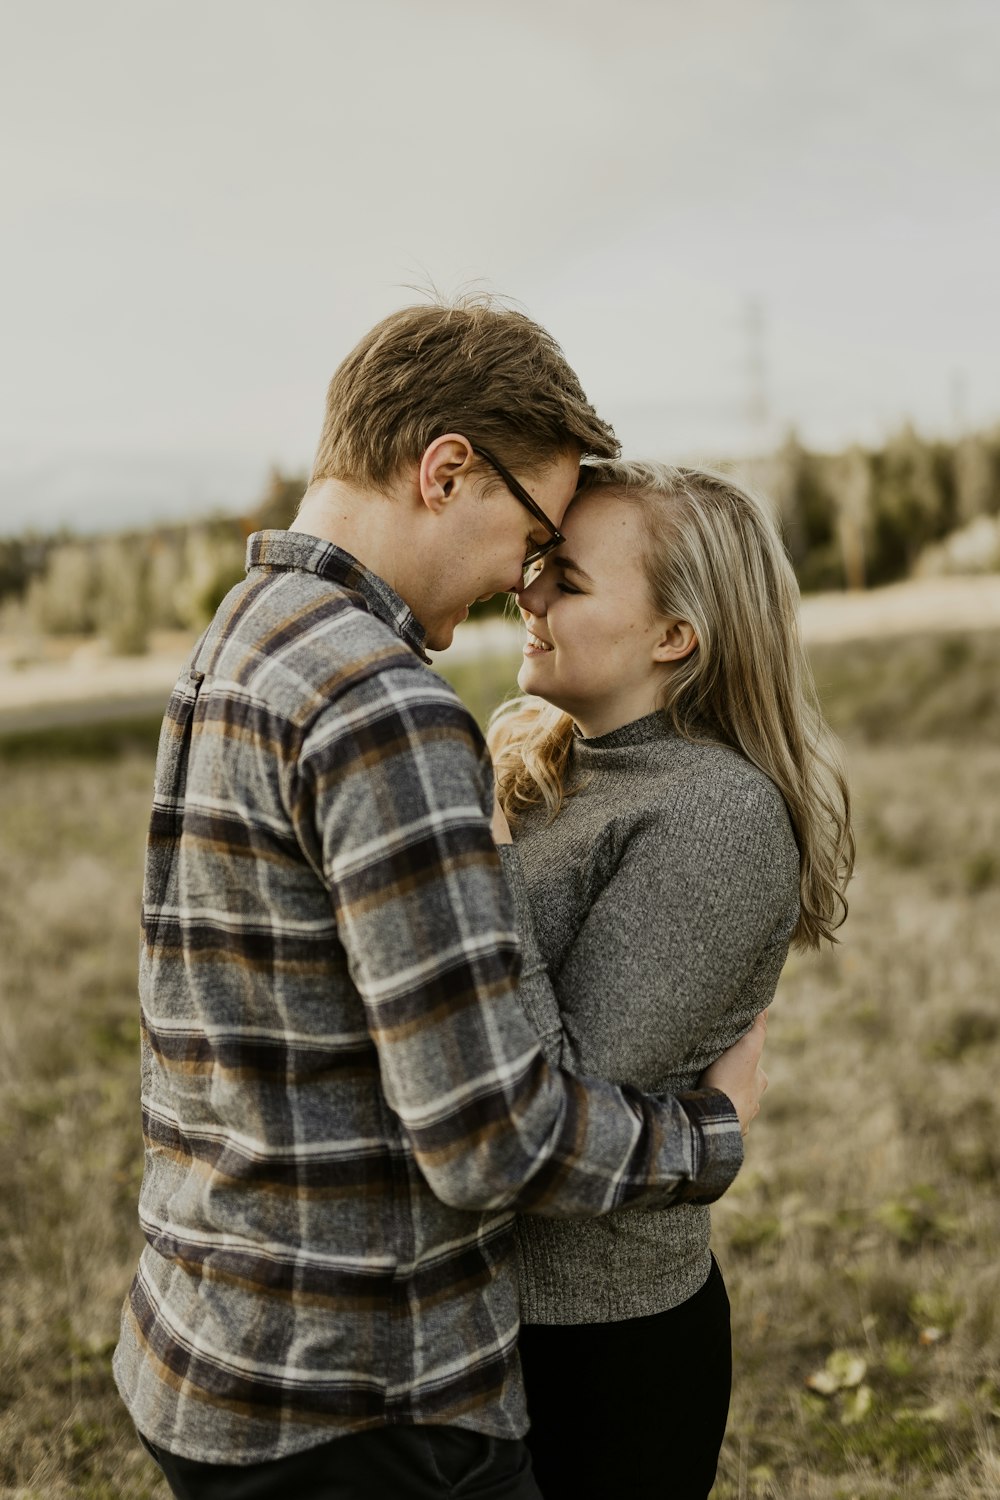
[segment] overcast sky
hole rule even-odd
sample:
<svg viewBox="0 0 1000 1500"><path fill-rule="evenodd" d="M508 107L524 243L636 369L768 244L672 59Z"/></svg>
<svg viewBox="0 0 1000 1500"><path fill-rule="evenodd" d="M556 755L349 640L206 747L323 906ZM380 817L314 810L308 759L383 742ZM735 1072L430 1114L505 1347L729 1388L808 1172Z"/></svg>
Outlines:
<svg viewBox="0 0 1000 1500"><path fill-rule="evenodd" d="M596 403L634 454L708 457L759 447L794 423L814 444L877 440L907 416L936 433L1000 418L1000 87L1000 5L986 0L413 0L6 0L0 23L3 309L0 343L0 530L64 519L85 527L253 501L271 464L306 467L318 436L325 386L337 362L372 321L412 298L404 283L431 279L446 293L471 280L513 297L557 335Z"/></svg>

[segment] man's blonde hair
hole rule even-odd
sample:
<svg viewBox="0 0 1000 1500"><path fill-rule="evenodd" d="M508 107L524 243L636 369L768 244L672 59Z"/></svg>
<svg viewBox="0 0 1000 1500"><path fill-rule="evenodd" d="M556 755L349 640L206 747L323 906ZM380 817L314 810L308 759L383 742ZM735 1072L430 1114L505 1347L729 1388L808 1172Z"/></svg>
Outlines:
<svg viewBox="0 0 1000 1500"><path fill-rule="evenodd" d="M671 667L660 705L678 733L691 740L717 740L739 750L772 780L784 797L801 856L801 914L793 939L799 947L814 947L829 939L847 914L845 892L855 861L849 793L840 747L823 720L798 625L799 589L776 527L766 506L727 477L708 471L646 463L606 462L583 466L579 495L600 490L640 507L644 531L643 568L655 614L689 621L698 637L694 651ZM573 738L573 721L564 711L535 699L521 698L502 706L493 717L488 738L494 758L501 806L513 821L524 807L544 803L553 817L574 788L565 784Z"/></svg>
<svg viewBox="0 0 1000 1500"><path fill-rule="evenodd" d="M384 319L365 335L337 369L328 390L324 423L310 483L330 477L383 490L406 463L416 462L433 439L453 430L497 453L509 467L531 471L570 451L610 459L620 450L612 428L597 415L554 338L526 315L489 298L479 297L405 307Z"/></svg>

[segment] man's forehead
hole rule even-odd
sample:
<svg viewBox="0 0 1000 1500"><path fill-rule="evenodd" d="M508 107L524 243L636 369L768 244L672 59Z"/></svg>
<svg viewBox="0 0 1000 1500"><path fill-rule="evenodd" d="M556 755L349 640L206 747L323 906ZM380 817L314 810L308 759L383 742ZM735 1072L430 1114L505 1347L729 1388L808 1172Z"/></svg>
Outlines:
<svg viewBox="0 0 1000 1500"><path fill-rule="evenodd" d="M542 475L538 487L545 490L551 499L556 499L567 506L577 492L580 476L580 462L578 456L567 454L561 454L550 469Z"/></svg>

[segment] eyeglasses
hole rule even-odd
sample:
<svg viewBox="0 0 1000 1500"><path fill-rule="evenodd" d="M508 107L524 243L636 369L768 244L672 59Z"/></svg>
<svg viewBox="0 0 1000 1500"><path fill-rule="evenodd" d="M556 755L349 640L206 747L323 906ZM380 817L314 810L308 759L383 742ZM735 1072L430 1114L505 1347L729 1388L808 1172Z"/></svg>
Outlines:
<svg viewBox="0 0 1000 1500"><path fill-rule="evenodd" d="M519 482L496 457L481 447L476 447L475 453L490 466L494 469L515 498L542 524L549 533L549 540L530 549L523 560L522 568L526 570L566 541L564 536Z"/></svg>

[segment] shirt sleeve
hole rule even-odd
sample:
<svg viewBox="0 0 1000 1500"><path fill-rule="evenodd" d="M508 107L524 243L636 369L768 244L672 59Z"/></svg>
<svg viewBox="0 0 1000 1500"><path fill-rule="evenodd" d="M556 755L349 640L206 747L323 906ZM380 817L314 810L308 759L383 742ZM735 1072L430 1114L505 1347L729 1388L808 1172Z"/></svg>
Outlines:
<svg viewBox="0 0 1000 1500"><path fill-rule="evenodd" d="M726 1096L707 1090L664 1100L550 1067L514 993L523 965L515 912L488 826L493 780L480 731L452 691L425 672L389 670L345 693L308 731L299 762L296 820L315 840L315 860L330 891L339 934L379 1057L384 1093L411 1143L416 1161L437 1197L454 1206L588 1217L626 1206L661 1207L693 1194L705 1201L724 1192L743 1159L738 1120ZM539 978L533 951L531 978Z"/></svg>

